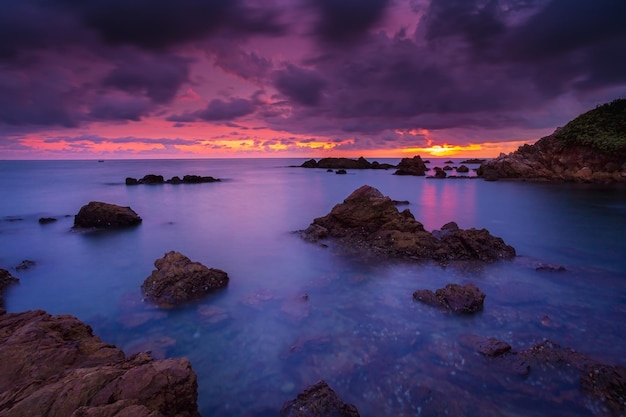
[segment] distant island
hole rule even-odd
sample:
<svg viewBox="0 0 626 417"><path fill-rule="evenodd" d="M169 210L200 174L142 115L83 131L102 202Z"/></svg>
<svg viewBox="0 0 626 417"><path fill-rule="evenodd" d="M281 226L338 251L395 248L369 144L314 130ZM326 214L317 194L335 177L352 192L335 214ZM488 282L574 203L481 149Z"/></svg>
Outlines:
<svg viewBox="0 0 626 417"><path fill-rule="evenodd" d="M523 145L516 151L507 155L501 154L498 158L482 163L476 174L487 180L510 179L538 181L573 182L626 183L626 99L617 99L580 115L552 134L539 140L534 145Z"/></svg>

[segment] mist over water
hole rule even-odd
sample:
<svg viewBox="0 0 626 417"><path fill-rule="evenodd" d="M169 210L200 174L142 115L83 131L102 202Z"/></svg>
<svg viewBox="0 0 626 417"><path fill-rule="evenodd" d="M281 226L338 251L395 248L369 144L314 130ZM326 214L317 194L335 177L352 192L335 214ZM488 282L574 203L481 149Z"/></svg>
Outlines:
<svg viewBox="0 0 626 417"><path fill-rule="evenodd" d="M403 403L408 387L418 385L453 396L457 401L486 402L501 415L545 415L545 406L558 415L588 415L590 410L508 391L488 378L470 383L468 378L493 372L481 358L462 348L457 339L465 333L498 338L521 350L547 338L609 364L626 365L626 341L626 187L531 183L393 176L393 170L349 170L346 176L315 169L289 168L302 163L303 159L218 160L0 161L0 265L21 280L4 294L8 313L41 308L53 314L73 314L93 327L96 335L130 353L150 349L156 357L189 356L199 379L199 403L202 416L241 416L268 415L308 386L323 378L345 401L354 403L365 417L417 415ZM518 259L470 270L433 264L378 260L304 242L294 231L306 228L314 218L325 215L353 191L367 183L393 199L410 201L407 207L429 231L455 220L461 228L485 228L517 249ZM161 311L143 302L139 286L154 268L154 261L173 249L207 266L223 269L231 278L227 289L181 309ZM487 295L483 312L471 317L452 316L412 300L413 290L473 282ZM129 206L144 219L140 226L126 230L82 232L72 230L74 214L91 200ZM147 174L160 174L167 178L189 174L208 175L222 179L221 183L125 186L125 177L140 178ZM564 265L566 272L548 273L534 270L538 263ZM29 269L16 272L15 267L26 258L37 263ZM541 387L541 377L531 373L527 384ZM39 217L56 217L56 223L39 225ZM444 161L432 159L431 167ZM395 164L400 160L378 160Z"/></svg>

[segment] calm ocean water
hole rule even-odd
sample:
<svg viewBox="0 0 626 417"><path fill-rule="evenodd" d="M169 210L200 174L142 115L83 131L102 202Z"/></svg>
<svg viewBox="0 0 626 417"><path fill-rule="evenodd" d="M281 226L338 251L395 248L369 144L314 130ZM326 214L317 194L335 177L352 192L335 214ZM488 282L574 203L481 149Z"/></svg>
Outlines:
<svg viewBox="0 0 626 417"><path fill-rule="evenodd" d="M283 403L322 378L346 401L355 404L364 417L419 415L408 398L411 385L426 387L463 405L473 404L478 415L544 415L548 406L553 415L589 415L590 411L572 402L537 396L535 390L552 391L557 398L559 386L533 374L519 383L529 388L521 391L492 376L494 370L457 341L464 333L498 338L521 350L547 338L610 364L626 365L626 187L439 179L393 176L391 171L349 171L348 176L287 166L301 164L305 159L245 159L225 160L0 161L0 268L8 269L22 281L5 294L8 312L42 308L53 314L72 314L89 324L102 339L131 353L151 349L156 357L189 356L199 377L199 403L202 416L275 416ZM485 228L517 249L518 259L470 271L429 264L376 261L305 243L293 231L303 229L365 183L394 199L410 201L408 208L430 231L454 220L463 228ZM194 260L226 271L231 278L228 289L179 310L159 311L142 302L140 285L152 270L154 261L173 249ZM473 282L487 294L483 313L470 317L451 316L412 300L412 291L422 288L435 289L451 283ZM144 220L140 226L129 230L87 233L72 231L73 217L84 203L95 200L132 207ZM223 179L220 183L190 185L124 186L126 176L139 178L151 172L169 177L190 174L209 175ZM566 266L565 273L536 272L534 266L541 262ZM25 258L37 264L26 270L14 270ZM55 224L39 225L39 217L57 217Z"/></svg>

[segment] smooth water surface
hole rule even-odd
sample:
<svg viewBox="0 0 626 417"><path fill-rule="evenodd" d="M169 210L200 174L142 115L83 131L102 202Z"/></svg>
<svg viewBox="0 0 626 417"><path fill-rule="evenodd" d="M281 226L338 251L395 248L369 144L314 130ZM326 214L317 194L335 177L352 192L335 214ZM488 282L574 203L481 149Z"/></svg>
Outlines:
<svg viewBox="0 0 626 417"><path fill-rule="evenodd" d="M434 179L394 176L392 170L349 170L346 176L320 170L288 167L304 162L298 159L246 159L238 160L0 161L0 268L8 269L22 281L4 294L9 313L41 308L53 314L72 314L91 325L98 336L130 353L151 349L155 357L189 356L199 379L199 403L202 416L276 416L283 403L322 378L346 401L355 404L363 417L419 415L414 396L424 390L479 415L544 415L548 408L553 415L602 415L602 411L588 400L556 399L561 388L535 372L509 386L507 376L500 377L486 360L458 343L466 333L498 338L521 350L547 338L609 364L626 365L626 237L626 187L486 181L478 179ZM429 231L455 220L461 228L485 228L517 249L518 259L469 270L433 264L378 260L304 242L294 231L306 228L314 218L324 215L353 191L367 183L393 199L410 201L407 207ZM231 276L228 288L199 302L176 310L159 310L142 301L140 285L154 268L154 261L173 249L207 266L223 269ZM412 291L471 281L487 294L483 312L471 317L452 316L412 300ZM140 226L127 230L84 232L72 231L73 217L90 200L130 206L144 219ZM125 177L140 178L147 174L160 174L167 178L188 174L209 175L222 179L221 183L125 186ZM564 265L566 272L537 272L534 267L541 263ZM37 263L27 270L14 270L26 258ZM56 217L56 223L39 225L39 217Z"/></svg>

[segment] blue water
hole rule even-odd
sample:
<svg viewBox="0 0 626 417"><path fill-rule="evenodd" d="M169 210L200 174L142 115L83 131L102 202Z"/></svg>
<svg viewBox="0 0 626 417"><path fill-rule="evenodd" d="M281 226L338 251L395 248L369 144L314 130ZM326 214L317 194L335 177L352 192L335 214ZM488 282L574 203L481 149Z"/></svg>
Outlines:
<svg viewBox="0 0 626 417"><path fill-rule="evenodd" d="M461 409L490 410L491 415L544 415L548 407L554 415L603 415L589 400L555 400L540 394L560 385L533 374L509 387L506 377L494 379L491 365L458 343L459 335L472 334L504 340L519 351L547 338L609 364L626 365L626 187L530 183L392 176L392 171L349 171L347 175L335 175L324 170L292 168L304 159L226 159L216 160L0 161L0 268L8 269L22 281L4 294L9 313L41 308L53 314L72 314L91 325L98 336L130 353L150 349L156 357L189 356L199 379L199 403L202 416L275 416L283 403L320 379L326 380L344 400L355 404L363 417L418 415L409 394L412 386L425 387L457 403ZM518 259L469 270L432 264L377 260L307 243L292 231L303 229L365 183L396 200L408 200L411 212L430 231L454 220L463 228L485 228L517 249ZM231 278L227 289L199 302L176 310L161 311L143 302L139 286L152 270L154 261L173 249L207 266L223 269ZM435 289L450 283L473 282L487 294L483 313L470 317L454 317L413 301L412 291L422 288ZM89 233L72 231L73 217L82 205L95 200L132 207L144 220L138 228ZM126 187L123 179L152 173L169 177L189 174L210 175L224 180L218 183ZM568 270L561 273L536 272L538 263L562 264ZM15 267L26 258L37 263L29 269L16 272ZM39 225L39 217L57 217L56 223ZM443 166L443 160L431 159L431 166Z"/></svg>

